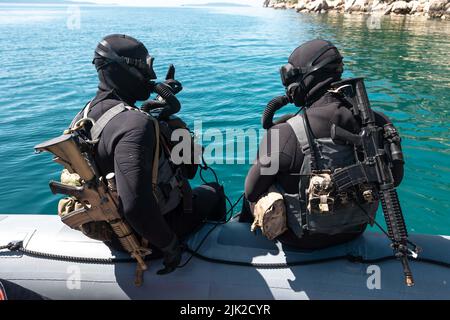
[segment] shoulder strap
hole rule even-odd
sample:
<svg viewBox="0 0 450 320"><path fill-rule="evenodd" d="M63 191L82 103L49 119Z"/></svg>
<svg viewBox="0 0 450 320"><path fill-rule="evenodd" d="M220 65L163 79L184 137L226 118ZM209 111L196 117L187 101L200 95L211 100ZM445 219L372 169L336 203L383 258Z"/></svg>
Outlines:
<svg viewBox="0 0 450 320"><path fill-rule="evenodd" d="M160 139L160 132L159 123L157 119L151 116L150 117L153 122L155 130L156 143L155 148L153 163L152 176L152 181L153 191L155 192L158 182L158 171L159 167ZM155 197L156 199L156 194Z"/></svg>
<svg viewBox="0 0 450 320"><path fill-rule="evenodd" d="M88 102L88 103L83 110L83 118L87 118L88 114L89 111L91 106L92 100Z"/></svg>
<svg viewBox="0 0 450 320"><path fill-rule="evenodd" d="M107 111L97 120L90 131L92 141L97 141L106 125L117 115L128 108L122 103L120 103ZM85 109L85 110L87 110L89 106ZM88 113L85 111L85 115L86 114Z"/></svg>
<svg viewBox="0 0 450 320"><path fill-rule="evenodd" d="M98 119L90 130L91 136L91 141L98 141L103 130L110 121L117 115L126 110L131 109L123 103L118 104L107 111ZM153 189L157 187L158 173L159 161L160 139L160 133L159 124L157 120L153 117L149 115L154 125L155 131L156 143L153 163L152 174L152 181ZM87 118L90 106L90 102L83 110L83 118Z"/></svg>
<svg viewBox="0 0 450 320"><path fill-rule="evenodd" d="M288 120L287 122L291 127L292 128L301 147L304 154L305 155L309 155L311 151L305 124L304 119L301 115L296 115Z"/></svg>
<svg viewBox="0 0 450 320"><path fill-rule="evenodd" d="M70 124L69 129L74 127L77 121L83 118L85 118L87 117L87 113L89 110L92 100L86 104L84 108L79 111L72 120Z"/></svg>
<svg viewBox="0 0 450 320"><path fill-rule="evenodd" d="M332 94L332 96L333 96L342 102L344 106L350 110L354 116L358 116L359 114L358 110L359 109L355 108L354 103L351 98L347 95L345 89L352 86L348 85L343 85L337 88L332 90L328 90L328 92Z"/></svg>

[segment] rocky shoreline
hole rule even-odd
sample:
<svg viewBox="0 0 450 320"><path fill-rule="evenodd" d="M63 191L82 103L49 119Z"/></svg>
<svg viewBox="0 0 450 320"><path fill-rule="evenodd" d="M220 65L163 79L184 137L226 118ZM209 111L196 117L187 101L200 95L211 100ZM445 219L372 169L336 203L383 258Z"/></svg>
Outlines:
<svg viewBox="0 0 450 320"><path fill-rule="evenodd" d="M360 0L294 0L290 1L270 0L266 0L263 6L278 9L292 9L298 12L311 12L320 13L333 12L376 15L399 15L422 16L435 19L450 20L450 0Z"/></svg>

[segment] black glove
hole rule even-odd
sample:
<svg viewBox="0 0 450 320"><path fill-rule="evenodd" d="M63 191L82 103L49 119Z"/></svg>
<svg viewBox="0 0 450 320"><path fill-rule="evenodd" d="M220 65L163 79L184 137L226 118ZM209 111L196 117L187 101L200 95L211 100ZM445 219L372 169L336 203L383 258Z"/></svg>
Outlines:
<svg viewBox="0 0 450 320"><path fill-rule="evenodd" d="M182 89L182 85L179 81L175 80L175 68L173 64L170 64L166 75L164 84L168 85L170 88L173 94L175 95L180 92L183 88Z"/></svg>
<svg viewBox="0 0 450 320"><path fill-rule="evenodd" d="M163 263L165 268L158 271L157 272L158 275L162 275L167 274L173 272L177 268L181 261L183 251L183 247L179 242L177 237L175 235L173 241L167 247L160 249L163 253Z"/></svg>
<svg viewBox="0 0 450 320"><path fill-rule="evenodd" d="M175 75L175 67L171 64L168 69L165 80L163 84L167 86L174 95L178 94L183 89L182 85L179 81L174 79ZM154 100L150 100L143 103L141 107L141 110L148 112L155 109L162 109L166 107L167 106L167 102L162 99L161 100L159 96Z"/></svg>

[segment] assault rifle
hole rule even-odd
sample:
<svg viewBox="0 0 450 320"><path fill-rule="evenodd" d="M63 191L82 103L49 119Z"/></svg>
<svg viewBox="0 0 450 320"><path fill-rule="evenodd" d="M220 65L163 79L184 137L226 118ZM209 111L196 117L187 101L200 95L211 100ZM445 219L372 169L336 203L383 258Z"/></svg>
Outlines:
<svg viewBox="0 0 450 320"><path fill-rule="evenodd" d="M401 261L405 278L406 286L413 286L414 282L408 261L408 235L402 211L397 192L394 186L394 181L390 166L394 160L404 161L400 146L400 139L394 127L390 124L380 127L375 124L375 117L370 105L364 83L363 78L354 78L337 82L332 86L337 88L334 92L343 94L344 98L353 105L353 114L361 119L361 130L359 134L354 134L332 123L331 138L339 140L354 145L357 164L336 171L333 175L333 182L338 192L344 191L361 183L368 183L376 186L388 230L388 235L392 242L392 247L397 258Z"/></svg>

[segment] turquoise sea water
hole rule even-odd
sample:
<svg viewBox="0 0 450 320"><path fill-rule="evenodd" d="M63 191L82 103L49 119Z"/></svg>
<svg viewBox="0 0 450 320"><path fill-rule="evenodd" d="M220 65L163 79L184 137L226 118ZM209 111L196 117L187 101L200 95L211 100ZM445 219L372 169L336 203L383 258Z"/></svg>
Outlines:
<svg viewBox="0 0 450 320"><path fill-rule="evenodd" d="M449 105L450 101L450 22L385 17L368 23L364 16L311 15L257 8L144 8L81 7L79 29L73 19L74 10L63 6L31 7L0 6L0 213L28 213L55 214L58 197L52 195L47 187L48 179L58 179L60 167L51 163L50 155L34 155L34 145L61 133L75 114L96 92L96 74L91 61L96 44L104 35L112 33L127 33L143 41L155 58L157 74L163 76L169 62L177 66L177 78L184 84L184 90L179 96L184 108L180 114L190 124L199 119L203 120L203 131L209 128L230 129L260 129L260 114L271 97L284 93L277 71L297 45L312 38L324 38L335 42L345 57L346 76L364 76L373 107L389 115L401 132L406 156L406 175L399 191L409 229L415 232L450 235ZM245 164L221 165L214 166L230 197L236 200L242 191L245 176L250 165L248 158ZM295 111L293 106L285 111Z"/></svg>

